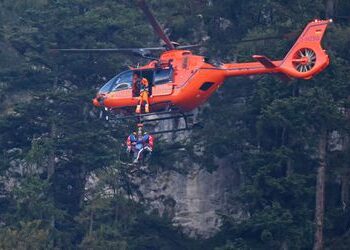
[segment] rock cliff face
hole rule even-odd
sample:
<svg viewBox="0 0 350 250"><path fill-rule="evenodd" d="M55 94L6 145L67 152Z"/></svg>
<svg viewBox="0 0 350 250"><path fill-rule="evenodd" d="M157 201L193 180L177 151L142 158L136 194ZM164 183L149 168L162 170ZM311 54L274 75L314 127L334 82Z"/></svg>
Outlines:
<svg viewBox="0 0 350 250"><path fill-rule="evenodd" d="M160 171L156 174L152 173L147 174L145 173L128 175L134 189L132 193L124 193L136 201L145 204L149 212L157 212L161 217L170 219L175 226L179 226L185 234L193 238L209 238L219 231L222 224L221 215L228 215L232 218L239 220L245 219L246 215L242 209L240 204L234 199L242 184L239 162L231 156L224 159L216 160L215 163L217 167L215 171L210 172L196 164L189 164L186 166L188 170L186 174L173 170ZM98 173L93 173L88 176L85 188L86 192L94 191L99 184L99 177ZM105 195L113 195L113 191L109 185L103 188ZM113 168L113 175L118 178L121 174L118 170Z"/></svg>
<svg viewBox="0 0 350 250"><path fill-rule="evenodd" d="M241 182L239 168L233 168L228 160L220 160L217 169L211 173L197 165L190 166L190 170L187 174L183 174L173 171L165 171L154 176L141 179L139 185L139 190L142 194L145 201L150 207L151 210L156 210L160 216L169 217L176 225L181 227L185 233L192 237L208 238L218 231L222 222L220 214L230 215L239 218L243 216L238 204L235 204L232 199L234 194L238 192Z"/></svg>

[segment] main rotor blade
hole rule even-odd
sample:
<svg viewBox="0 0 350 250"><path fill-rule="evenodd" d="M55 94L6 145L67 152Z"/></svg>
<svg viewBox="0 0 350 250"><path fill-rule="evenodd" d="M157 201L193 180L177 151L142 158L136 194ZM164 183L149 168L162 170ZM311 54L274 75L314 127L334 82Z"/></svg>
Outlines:
<svg viewBox="0 0 350 250"><path fill-rule="evenodd" d="M203 45L197 44L193 45L185 45L177 46L176 49L188 49L201 47Z"/></svg>
<svg viewBox="0 0 350 250"><path fill-rule="evenodd" d="M169 38L168 38L163 30L153 15L149 8L146 4L144 0L138 0L137 2L139 6L142 10L148 19L154 30L157 35L165 42L168 49L169 50L174 50L175 48L175 47L171 42Z"/></svg>
<svg viewBox="0 0 350 250"><path fill-rule="evenodd" d="M76 48L70 49L51 49L51 51L71 52L74 53L81 53L100 52L126 52L141 53L149 51L165 50L165 48L163 47L153 47L149 48L115 48L97 49L74 49Z"/></svg>
<svg viewBox="0 0 350 250"><path fill-rule="evenodd" d="M297 33L295 32L291 32L283 35L271 36L261 37L249 39L245 39L237 42L238 43L250 42L261 41L268 40L283 39L288 40L293 38L297 36Z"/></svg>
<svg viewBox="0 0 350 250"><path fill-rule="evenodd" d="M142 55L146 55L150 54L151 51L163 51L167 49L164 47L147 47L145 48L111 48L81 49L72 48L56 49L50 49L51 52L55 52L74 53L118 53L129 52ZM197 45L188 45L178 46L175 48L180 49L185 49L196 48L202 46L199 44L195 44Z"/></svg>

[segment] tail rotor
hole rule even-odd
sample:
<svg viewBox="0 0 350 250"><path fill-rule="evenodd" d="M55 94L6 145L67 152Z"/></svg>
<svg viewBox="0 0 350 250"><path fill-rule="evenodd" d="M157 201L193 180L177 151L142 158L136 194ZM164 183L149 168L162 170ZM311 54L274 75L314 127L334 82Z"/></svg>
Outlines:
<svg viewBox="0 0 350 250"><path fill-rule="evenodd" d="M292 61L294 67L298 72L302 72L302 73L310 71L315 65L316 61L316 54L313 49L307 48L302 48L295 53L293 58Z"/></svg>

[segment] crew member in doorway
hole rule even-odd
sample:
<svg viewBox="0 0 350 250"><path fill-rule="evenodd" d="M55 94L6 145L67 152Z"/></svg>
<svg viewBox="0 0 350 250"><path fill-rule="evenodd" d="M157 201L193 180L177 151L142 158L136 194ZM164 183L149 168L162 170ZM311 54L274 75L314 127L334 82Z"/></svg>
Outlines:
<svg viewBox="0 0 350 250"><path fill-rule="evenodd" d="M142 78L140 82L140 92L139 101L135 112L139 114L140 112L141 114L141 109L144 102L145 104L144 109L145 107L145 113L149 113L149 83L147 79L146 78Z"/></svg>

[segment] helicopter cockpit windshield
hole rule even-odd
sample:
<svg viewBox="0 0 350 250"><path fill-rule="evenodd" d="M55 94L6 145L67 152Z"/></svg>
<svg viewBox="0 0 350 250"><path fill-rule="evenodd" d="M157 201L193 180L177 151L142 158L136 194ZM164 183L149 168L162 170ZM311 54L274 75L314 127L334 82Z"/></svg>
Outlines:
<svg viewBox="0 0 350 250"><path fill-rule="evenodd" d="M111 79L99 90L99 94L104 94L115 91L124 90L130 88L132 88L132 81L133 71L129 70L121 73L117 75Z"/></svg>

